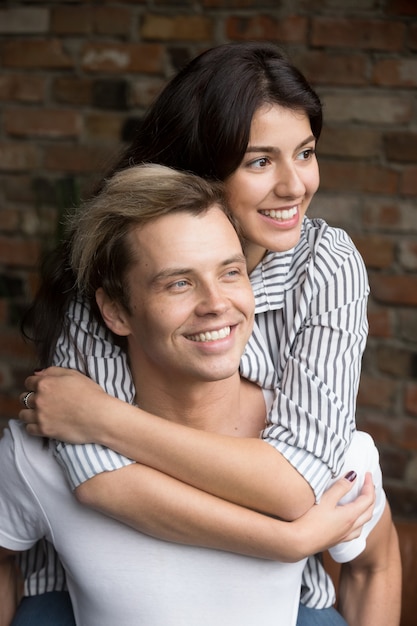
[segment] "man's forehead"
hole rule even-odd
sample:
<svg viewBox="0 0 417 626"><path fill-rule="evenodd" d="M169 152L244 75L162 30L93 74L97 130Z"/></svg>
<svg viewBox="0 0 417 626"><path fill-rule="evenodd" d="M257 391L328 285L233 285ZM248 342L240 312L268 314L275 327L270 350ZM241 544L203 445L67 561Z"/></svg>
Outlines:
<svg viewBox="0 0 417 626"><path fill-rule="evenodd" d="M240 242L235 229L223 211L217 207L213 207L202 213L196 215L190 212L180 212L172 213L156 218L145 225L134 229L132 235L137 261L142 267L154 272L167 271L179 271L211 264L226 265L232 258L237 262L244 258Z"/></svg>
<svg viewBox="0 0 417 626"><path fill-rule="evenodd" d="M219 206L215 205L207 209L198 213L194 213L190 211L176 211L151 219L147 223L133 227L132 231L135 237L147 243L161 239L170 239L174 244L181 245L186 245L190 239L200 238L203 239L208 238L214 234L218 237L223 238L230 238L231 241L235 241L238 237L234 227L225 213Z"/></svg>

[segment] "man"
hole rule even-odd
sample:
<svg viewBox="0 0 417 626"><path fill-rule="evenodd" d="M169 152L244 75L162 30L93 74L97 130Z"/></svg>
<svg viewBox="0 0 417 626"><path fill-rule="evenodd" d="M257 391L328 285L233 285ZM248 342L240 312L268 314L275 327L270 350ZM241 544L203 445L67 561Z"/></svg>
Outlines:
<svg viewBox="0 0 417 626"><path fill-rule="evenodd" d="M222 191L192 176L157 167L133 168L112 180L102 194L83 210L88 222L81 221L75 236L83 237L78 258L74 259L81 287L91 299L95 296L100 313L112 333L125 340L139 406L165 418L201 429L255 439L264 421L264 410L258 411L260 390L253 388L246 398L249 419L241 420L239 361L253 326L253 298L240 242L223 209ZM295 563L282 563L160 541L81 506L73 497L49 450L45 449L42 440L28 437L20 424L12 423L0 445L0 469L3 481L0 487L0 540L3 562L8 562L8 550L25 550L44 537L53 542L65 567L77 623L104 625L144 623L148 626L187 624L275 624L278 616L281 624L294 625L298 608L301 574L305 555L340 539L358 535L356 529L370 516L367 510L373 499L369 494L348 507L336 507L338 500L349 489L342 482L322 504L293 524L286 524L226 502L182 484L183 493L193 493L195 510L209 499L204 522L212 521L214 535L220 519L223 525L218 534L225 537L223 549L254 554L262 542L269 551L281 532L280 554L288 560L301 559ZM239 520L246 542L225 533L225 513ZM157 501L155 480L150 493L145 482L137 506L146 498ZM121 501L131 493L127 466L125 489L112 495ZM160 474L160 488L166 491L174 479ZM153 515L163 519L164 511L155 507ZM155 475L154 469L143 467L144 474ZM357 524L351 520L364 512ZM172 541L181 541L181 535L172 536ZM147 530L152 533L152 519Z"/></svg>

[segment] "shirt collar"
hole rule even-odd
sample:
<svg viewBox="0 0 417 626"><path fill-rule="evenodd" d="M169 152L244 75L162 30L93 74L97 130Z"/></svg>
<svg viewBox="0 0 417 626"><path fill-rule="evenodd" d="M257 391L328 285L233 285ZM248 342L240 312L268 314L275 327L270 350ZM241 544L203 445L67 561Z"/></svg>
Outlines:
<svg viewBox="0 0 417 626"><path fill-rule="evenodd" d="M267 311L281 309L284 305L285 293L294 289L300 284L302 277L305 273L307 264L310 258L310 248L303 228L301 234L300 241L293 249L281 253L277 252L268 251L260 262L254 269L250 275L250 279L255 298L255 315Z"/></svg>

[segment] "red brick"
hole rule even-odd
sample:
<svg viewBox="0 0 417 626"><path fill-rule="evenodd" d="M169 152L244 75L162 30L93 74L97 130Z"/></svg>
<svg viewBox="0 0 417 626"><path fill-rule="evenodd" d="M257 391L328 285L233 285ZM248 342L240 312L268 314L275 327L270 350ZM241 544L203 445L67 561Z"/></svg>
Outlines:
<svg viewBox="0 0 417 626"><path fill-rule="evenodd" d="M38 147L32 143L33 144L29 144L6 142L0 142L0 171L23 171L32 170L38 166L40 161L40 156Z"/></svg>
<svg viewBox="0 0 417 626"><path fill-rule="evenodd" d="M0 100L5 101L30 102L33 103L41 102L45 99L46 81L44 77L28 75L29 74L4 74L0 76Z"/></svg>
<svg viewBox="0 0 417 626"><path fill-rule="evenodd" d="M92 33L93 29L92 25L93 21L93 8L88 6L62 6L58 5L53 7L51 10L51 32L57 35L71 35L78 34L87 35Z"/></svg>
<svg viewBox="0 0 417 626"><path fill-rule="evenodd" d="M74 105L86 105L91 104L92 98L92 80L88 78L82 78L71 76L62 76L55 79L52 84L52 90L53 96L56 102Z"/></svg>
<svg viewBox="0 0 417 626"><path fill-rule="evenodd" d="M91 146L85 145L58 144L45 147L45 157L44 167L51 172L56 171L66 173L82 173L106 171L109 163L113 161L116 153L116 145L105 149L100 145Z"/></svg>
<svg viewBox="0 0 417 626"><path fill-rule="evenodd" d="M407 41L409 46L412 50L417 50L417 23L413 23L409 25L408 37Z"/></svg>
<svg viewBox="0 0 417 626"><path fill-rule="evenodd" d="M114 7L104 7L96 6L93 16L94 31L99 34L104 35L123 35L128 36L133 22L134 22L134 16L131 10L120 6Z"/></svg>
<svg viewBox="0 0 417 626"><path fill-rule="evenodd" d="M9 304L8 300L7 299L2 297L1 299L0 297L0 325L5 325L6 322L8 318Z"/></svg>
<svg viewBox="0 0 417 626"><path fill-rule="evenodd" d="M406 450L412 450L417 451L417 419L409 419L404 423L403 437L399 439L398 443ZM415 397L409 409L409 414L417 416L417 407L415 403Z"/></svg>
<svg viewBox="0 0 417 626"><path fill-rule="evenodd" d="M49 10L45 8L17 7L12 7L0 10L0 33L9 35L36 34L47 33L49 25Z"/></svg>
<svg viewBox="0 0 417 626"><path fill-rule="evenodd" d="M114 113L93 113L85 117L85 129L87 137L95 139L108 140L114 142L120 141L121 134L124 118L122 115Z"/></svg>
<svg viewBox="0 0 417 626"><path fill-rule="evenodd" d="M32 348L26 343L24 341L21 334L18 330L10 329L5 330L0 330L0 343L2 347L2 356L11 357L14 359L25 359L32 356Z"/></svg>
<svg viewBox="0 0 417 626"><path fill-rule="evenodd" d="M355 92L325 94L322 98L325 106L325 114L327 122L355 122L364 123L369 125L384 124L403 124L411 121L414 115L414 101L413 97L407 97L388 94L372 95L368 94Z"/></svg>
<svg viewBox="0 0 417 626"><path fill-rule="evenodd" d="M399 244L399 260L401 265L404 269L413 271L417 271L417 242L414 240L402 240Z"/></svg>
<svg viewBox="0 0 417 626"><path fill-rule="evenodd" d="M381 133L375 130L363 128L349 127L331 127L326 124L320 137L319 146L319 155L336 156L354 158L374 157L380 154L381 150Z"/></svg>
<svg viewBox="0 0 417 626"><path fill-rule="evenodd" d="M399 198L391 199L379 198L376 197L364 200L363 217L363 223L368 227L373 227L375 230L380 229L389 229L391 233L406 233L417 230L417 213L414 209L413 202L408 202Z"/></svg>
<svg viewBox="0 0 417 626"><path fill-rule="evenodd" d="M33 180L32 176L24 174L9 174L5 180L3 186L5 197L7 201L15 203L26 203L34 204L34 199Z"/></svg>
<svg viewBox="0 0 417 626"><path fill-rule="evenodd" d="M417 383L409 383L406 388L405 395L405 399L404 401L405 407L408 413L417 416ZM417 436L416 439L417 441Z"/></svg>
<svg viewBox="0 0 417 626"><path fill-rule="evenodd" d="M386 59L378 61L375 64L373 72L373 82L377 85L388 86L411 87L417 87L417 59L413 58L403 58L401 59Z"/></svg>
<svg viewBox="0 0 417 626"><path fill-rule="evenodd" d="M34 269L35 270L27 272L27 283L28 295L30 302L34 298L39 288L40 284L40 278L38 270Z"/></svg>
<svg viewBox="0 0 417 626"><path fill-rule="evenodd" d="M358 395L358 403L362 406L374 407L381 410L388 410L393 408L398 389L398 384L394 381L388 378L383 378L381 377L375 378L365 374L362 374Z"/></svg>
<svg viewBox="0 0 417 626"><path fill-rule="evenodd" d="M4 128L6 133L13 136L24 137L48 137L52 138L73 137L77 137L81 131L81 121L78 113L72 110L54 109L43 109L39 110L23 108L15 109L4 112Z"/></svg>
<svg viewBox="0 0 417 626"><path fill-rule="evenodd" d="M369 276L372 295L377 301L397 305L417 306L417 276L409 275L391 275L375 274L373 273Z"/></svg>
<svg viewBox="0 0 417 626"><path fill-rule="evenodd" d="M401 309L398 313L398 322L399 332L397 332L398 336L404 341L408 344L413 343L417 343L417 308L409 308L405 309Z"/></svg>
<svg viewBox="0 0 417 626"><path fill-rule="evenodd" d="M349 85L358 86L368 84L368 61L365 55L354 52L350 54L338 54L321 51L315 51L310 49L305 52L292 54L291 58L294 63L305 75L308 80L314 85L330 85L334 86L341 85Z"/></svg>
<svg viewBox="0 0 417 626"><path fill-rule="evenodd" d="M5 421L8 419L17 418L19 412L21 408L21 405L18 398L18 393L15 395L9 395L5 393L0 393L0 417L3 421L3 429L6 425ZM22 382L22 389L23 387L23 380Z"/></svg>
<svg viewBox="0 0 417 626"><path fill-rule="evenodd" d="M0 212L0 231L5 232L11 232L15 231L18 227L20 223L20 212L14 209L8 207L4 207Z"/></svg>
<svg viewBox="0 0 417 626"><path fill-rule="evenodd" d="M406 131L398 132L399 131L385 133L383 138L384 142L384 149L386 157L389 161L399 162L404 163L408 162L417 163L417 132L410 131L404 132Z"/></svg>
<svg viewBox="0 0 417 626"><path fill-rule="evenodd" d="M412 195L417 195L417 165L412 167L408 167L403 170L402 175L401 186L400 191L405 194Z"/></svg>
<svg viewBox="0 0 417 626"><path fill-rule="evenodd" d="M11 267L30 267L36 265L39 261L41 249L39 241L7 237L0 237L0 262Z"/></svg>
<svg viewBox="0 0 417 626"><path fill-rule="evenodd" d="M164 49L162 45L158 44L125 44L112 41L107 43L89 43L85 44L81 54L82 66L85 71L92 72L100 72L123 73L128 72L161 73L163 69Z"/></svg>
<svg viewBox="0 0 417 626"><path fill-rule="evenodd" d="M353 192L353 191L383 194L395 194L398 190L399 178L399 174L395 171L385 167L377 166L354 162L328 162L322 160L320 165L321 177L321 190L333 190Z"/></svg>
<svg viewBox="0 0 417 626"><path fill-rule="evenodd" d="M290 16L283 18L277 18L266 15L256 15L258 16L246 17L231 16L227 18L225 26L226 34L229 39L238 41L243 40L267 40L278 41L285 44L294 43L305 43L307 39L307 31L308 23L306 18L301 16Z"/></svg>
<svg viewBox="0 0 417 626"><path fill-rule="evenodd" d="M370 336L375 337L387 338L393 336L393 325L391 312L385 308L377 308L373 306L368 309L369 333Z"/></svg>
<svg viewBox="0 0 417 626"><path fill-rule="evenodd" d="M161 78L153 77L146 77L132 82L131 87L132 91L131 96L131 102L132 106L138 106L148 108L156 97L162 90L166 83L166 81Z"/></svg>
<svg viewBox="0 0 417 626"><path fill-rule="evenodd" d="M348 7L351 13L358 12L362 13L367 10L371 11L375 11L375 0L349 0L348 6L347 4L346 0L298 0L297 4L299 8L310 13L310 14L315 13L321 14L325 12L331 13L335 13L343 15L346 13Z"/></svg>
<svg viewBox="0 0 417 626"><path fill-rule="evenodd" d="M389 0L389 1L385 10L386 10L387 15L406 16L417 16L417 5L415 0Z"/></svg>
<svg viewBox="0 0 417 626"><path fill-rule="evenodd" d="M200 15L178 15L173 17L151 14L145 14L139 29L140 35L144 40L155 39L162 41L181 40L196 41L208 40L212 39L214 23L211 19Z"/></svg>
<svg viewBox="0 0 417 626"><path fill-rule="evenodd" d="M371 414L367 411L363 416L360 410L357 421L358 429L369 433L378 445L385 444L394 444L398 439L398 424L393 420L385 419L378 414L377 416Z"/></svg>
<svg viewBox="0 0 417 626"><path fill-rule="evenodd" d="M376 235L366 235L361 237L356 235L354 241L368 268L376 268L383 269L391 266L394 260L395 247L395 243L393 239L387 237Z"/></svg>
<svg viewBox="0 0 417 626"><path fill-rule="evenodd" d="M277 5L277 0L202 0L202 6L205 8L214 9L218 8L223 9L247 9L254 8L258 11L262 9L276 9ZM162 5L166 0L156 0Z"/></svg>
<svg viewBox="0 0 417 626"><path fill-rule="evenodd" d="M413 361L414 353L407 348L396 347L392 345L387 345L381 344L376 351L376 364L378 371L384 374L387 374L398 379L405 379L410 378L413 374Z"/></svg>
<svg viewBox="0 0 417 626"><path fill-rule="evenodd" d="M381 204L369 203L365 205L363 217L364 224L368 226L379 226L383 228L389 226L399 226L401 222L401 211L399 207L393 203L385 203Z"/></svg>
<svg viewBox="0 0 417 626"><path fill-rule="evenodd" d="M73 62L69 55L63 49L62 42L57 39L47 40L40 40L20 39L18 40L2 42L0 49L3 61L3 66L6 67L46 69L67 69L73 67Z"/></svg>
<svg viewBox="0 0 417 626"><path fill-rule="evenodd" d="M397 51L401 50L404 42L406 26L399 22L393 22L378 20L370 20L350 18L324 18L320 17L312 19L312 28L311 43L315 46L324 47L328 46L390 51Z"/></svg>

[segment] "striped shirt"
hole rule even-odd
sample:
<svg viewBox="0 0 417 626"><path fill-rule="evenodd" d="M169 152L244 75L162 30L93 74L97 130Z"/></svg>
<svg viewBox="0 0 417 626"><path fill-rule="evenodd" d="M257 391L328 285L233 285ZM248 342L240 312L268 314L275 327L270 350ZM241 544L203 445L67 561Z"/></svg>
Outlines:
<svg viewBox="0 0 417 626"><path fill-rule="evenodd" d="M362 357L367 338L367 322L366 311L369 288L365 266L351 240L343 230L329 227L323 220L305 218L299 243L292 250L282 253L268 252L250 276L255 296L256 325L241 361L241 375L265 388L275 391L275 399L262 434L264 440L275 447L310 483L318 501L330 479L341 470L345 451L355 428L355 409ZM62 334L57 346L55 364L80 370L91 376L111 394L129 402L133 402L134 390L124 353L111 342L110 333L92 319L90 312L82 301L75 300L68 311L69 331ZM96 444L70 445L57 442L55 455L66 471L73 489L96 474L126 466L134 461ZM302 602L313 608L324 608L334 604L334 588L317 555L308 560L303 576Z"/></svg>

